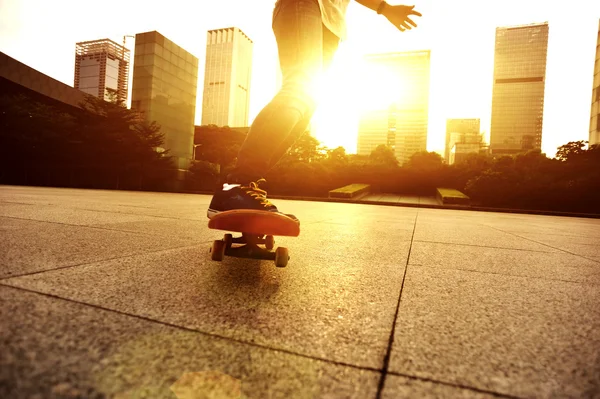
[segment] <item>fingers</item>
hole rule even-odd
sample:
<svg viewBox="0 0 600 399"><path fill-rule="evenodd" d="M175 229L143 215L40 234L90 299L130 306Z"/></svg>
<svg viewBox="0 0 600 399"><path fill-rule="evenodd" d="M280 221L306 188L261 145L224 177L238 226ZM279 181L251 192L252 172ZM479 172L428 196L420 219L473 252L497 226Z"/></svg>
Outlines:
<svg viewBox="0 0 600 399"><path fill-rule="evenodd" d="M402 32L407 31L405 30L410 30L414 27L417 27L417 24L409 18L406 18L406 20L402 22L398 25L398 29Z"/></svg>
<svg viewBox="0 0 600 399"><path fill-rule="evenodd" d="M423 15L419 12L414 10L414 6L402 6L391 6L392 12L387 16L390 21L402 32L416 28L417 24L410 18L413 16L420 17Z"/></svg>
<svg viewBox="0 0 600 399"><path fill-rule="evenodd" d="M422 16L423 15L419 12L414 10L414 6L415 5L411 6L410 5L408 15Z"/></svg>

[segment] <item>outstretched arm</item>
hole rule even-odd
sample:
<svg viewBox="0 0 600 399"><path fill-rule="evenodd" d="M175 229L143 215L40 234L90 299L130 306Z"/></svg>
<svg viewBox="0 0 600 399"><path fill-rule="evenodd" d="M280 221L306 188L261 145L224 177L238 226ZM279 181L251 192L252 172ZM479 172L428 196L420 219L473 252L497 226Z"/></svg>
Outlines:
<svg viewBox="0 0 600 399"><path fill-rule="evenodd" d="M418 25L409 17L414 16L422 16L422 14L414 10L414 6L398 5L390 5L384 1L380 0L354 0L358 3L385 16L391 23L401 31L409 30Z"/></svg>

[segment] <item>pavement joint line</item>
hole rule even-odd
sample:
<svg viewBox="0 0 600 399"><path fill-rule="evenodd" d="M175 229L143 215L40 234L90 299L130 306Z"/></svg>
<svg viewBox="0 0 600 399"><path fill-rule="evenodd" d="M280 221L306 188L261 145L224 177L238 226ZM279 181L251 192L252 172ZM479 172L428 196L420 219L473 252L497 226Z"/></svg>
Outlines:
<svg viewBox="0 0 600 399"><path fill-rule="evenodd" d="M4 287L35 294L71 303L136 319L191 333L200 334L209 337L237 343L238 344L250 346L260 349L276 352L307 359L326 363L337 366L348 367L354 369L382 373L381 369L365 366L361 366L353 364L305 354L282 348L270 347L270 346L221 335L172 323L114 309L104 307L100 305L92 304L52 294L21 287L6 284L0 281L0 287Z"/></svg>
<svg viewBox="0 0 600 399"><path fill-rule="evenodd" d="M196 222L204 224L203 220L199 220L187 218L173 217L133 213L93 209L73 207L68 209L79 210L83 210L93 212L125 215L142 216L152 218L176 220L181 220L191 222ZM130 232L130 230L122 230L99 227L92 225L78 225L60 222L48 221L10 216L0 215L0 218L4 217L13 219L34 221L46 223L52 223L70 226L85 227L89 227L110 230ZM25 204L23 205L42 206L51 206L58 207L58 205L50 204ZM309 222L303 222L303 225L317 224L327 221L315 221ZM137 232L135 233L144 234L150 236L157 235L149 233ZM335 219L326 219L330 221ZM147 208L151 210L155 208Z"/></svg>
<svg viewBox="0 0 600 399"><path fill-rule="evenodd" d="M483 389L471 386L458 383L447 382L431 378L416 376L409 374L391 371L389 374L395 376L402 377L414 380L433 383L446 386L467 390L490 395L497 397L511 399L524 399L522 397L497 392Z"/></svg>
<svg viewBox="0 0 600 399"><path fill-rule="evenodd" d="M103 213L120 214L128 215L143 216L151 218L171 219L178 220L192 220L188 218L172 217L163 216L143 214L132 212L108 211L109 210L92 209L81 207L74 206L76 207L67 207L67 209L78 210L83 210L91 212ZM33 206L37 206L58 207L62 208L62 206L57 204L33 204L13 202L4 201L0 201L0 202L17 204ZM156 208L144 208L147 209L154 209L159 210ZM201 220L196 220L199 222Z"/></svg>
<svg viewBox="0 0 600 399"><path fill-rule="evenodd" d="M575 238L580 238L581 236L582 235L572 234L567 234L547 233L543 233L546 236L562 237ZM516 234L535 234L535 233L524 231L514 231L511 233ZM595 246L599 244L595 243L582 243L578 245L582 245ZM599 239L600 237L600 236L596 237L591 236L587 238ZM497 226L496 229L498 229Z"/></svg>
<svg viewBox="0 0 600 399"><path fill-rule="evenodd" d="M495 246L491 246L472 244L465 243L443 242L439 241L419 240L415 240L415 242L438 244L456 246L465 246L483 248L499 249L508 250L521 251L541 253L545 253L549 254L554 253L549 251L544 251L532 249L522 248L501 247Z"/></svg>
<svg viewBox="0 0 600 399"><path fill-rule="evenodd" d="M401 300L406 280L406 277L410 259L411 252L418 219L418 211L414 221L411 243L408 252L406 262L404 266L404 272L396 307L386 353L383 360L383 365L377 390L376 399L381 399L384 390L386 378L389 370L389 365L394 342L395 332L400 309Z"/></svg>
<svg viewBox="0 0 600 399"><path fill-rule="evenodd" d="M88 262L80 263L73 265L65 265L50 269L40 270L28 273L17 275L4 277L0 277L0 282L11 279L24 277L51 272L84 266L87 266L120 259L124 259L129 258L151 254L155 254L159 253L173 250L190 249L195 247L199 247L201 244L194 244L168 248L164 248L157 250L145 251L137 253L126 255L103 259L100 259ZM203 242L202 244L205 244L212 242L212 241Z"/></svg>
<svg viewBox="0 0 600 399"><path fill-rule="evenodd" d="M525 237L519 235L515 233L509 232L505 232L519 238L539 244L553 249L579 257L598 263L600 263L600 261L591 257L588 257L583 255L577 254L567 250L555 247L551 245L541 242ZM492 228L503 232L505 231L492 227Z"/></svg>
<svg viewBox="0 0 600 399"><path fill-rule="evenodd" d="M563 279L550 278L542 276L536 276L522 275L510 273L504 273L485 271L473 269L469 269L450 267L452 268L444 268L444 270L456 270L476 273L496 275L530 279L538 280L555 281L567 283L577 284L592 285L594 286L600 284L596 282L567 280ZM438 270L441 268L438 266L431 266L423 264L417 264L411 263L411 266L415 266ZM600 273L591 273L590 276L600 275ZM433 278L438 278L438 276L433 276Z"/></svg>
<svg viewBox="0 0 600 399"><path fill-rule="evenodd" d="M25 218L10 216L0 216L0 219L3 218L19 220L42 223L53 224L64 226L83 228L87 228L101 230L113 231L125 233L131 233L144 236L151 237L161 237L166 235L161 234L149 233L141 231L126 230L106 227L104 227L97 225L82 225L53 221L42 220Z"/></svg>
<svg viewBox="0 0 600 399"><path fill-rule="evenodd" d="M52 205L50 204L45 204L27 203L22 202L10 201L0 200L0 203L16 204L21 205L33 205L31 206L40 205Z"/></svg>

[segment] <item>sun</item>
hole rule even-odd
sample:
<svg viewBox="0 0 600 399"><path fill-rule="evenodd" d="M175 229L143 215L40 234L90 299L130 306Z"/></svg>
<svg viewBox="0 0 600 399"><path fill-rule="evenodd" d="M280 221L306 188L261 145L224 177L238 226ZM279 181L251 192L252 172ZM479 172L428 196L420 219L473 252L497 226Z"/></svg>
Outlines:
<svg viewBox="0 0 600 399"><path fill-rule="evenodd" d="M376 110L387 109L392 105L400 106L409 99L399 76L383 66L368 62L363 55L342 48L336 56L329 70L323 74L316 90L316 94L318 107L311 124L315 137L324 145L330 148L341 146L345 148L347 153L356 153L358 126L361 114L370 110Z"/></svg>

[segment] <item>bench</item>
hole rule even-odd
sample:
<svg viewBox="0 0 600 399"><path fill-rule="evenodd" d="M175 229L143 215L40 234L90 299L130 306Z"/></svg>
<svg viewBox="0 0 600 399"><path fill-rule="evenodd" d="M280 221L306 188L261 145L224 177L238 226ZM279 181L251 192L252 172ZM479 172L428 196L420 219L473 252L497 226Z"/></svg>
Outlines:
<svg viewBox="0 0 600 399"><path fill-rule="evenodd" d="M443 188L436 188L436 197L440 204L445 205L457 205L470 206L470 198L466 195L459 191L455 189Z"/></svg>
<svg viewBox="0 0 600 399"><path fill-rule="evenodd" d="M329 191L329 198L342 198L349 199L354 198L362 194L367 194L370 190L370 185L366 184L352 184L333 190Z"/></svg>

